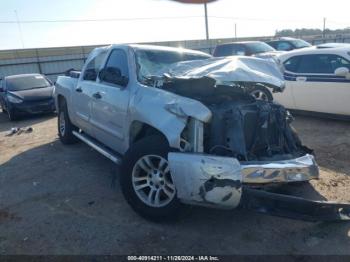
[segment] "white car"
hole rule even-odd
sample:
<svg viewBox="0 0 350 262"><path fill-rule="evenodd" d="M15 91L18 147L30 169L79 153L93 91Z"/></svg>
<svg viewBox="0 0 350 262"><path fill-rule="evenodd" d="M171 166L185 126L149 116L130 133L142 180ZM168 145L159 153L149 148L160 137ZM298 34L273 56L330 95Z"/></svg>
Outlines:
<svg viewBox="0 0 350 262"><path fill-rule="evenodd" d="M312 112L324 116L350 119L350 59L350 48L344 45L343 47L329 48L322 48L312 47L293 51L279 55L277 60L284 65L284 75L286 87L283 93L276 93L273 95L275 100L290 109L297 110L304 112Z"/></svg>

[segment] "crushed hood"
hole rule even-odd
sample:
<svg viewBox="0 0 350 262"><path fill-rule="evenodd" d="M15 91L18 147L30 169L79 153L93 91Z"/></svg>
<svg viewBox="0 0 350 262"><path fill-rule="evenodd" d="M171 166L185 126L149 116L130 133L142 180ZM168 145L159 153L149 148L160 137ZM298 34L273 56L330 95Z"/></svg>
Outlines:
<svg viewBox="0 0 350 262"><path fill-rule="evenodd" d="M207 77L215 79L217 84L228 84L238 82L242 82L261 83L271 88L276 92L281 92L284 90L285 84L282 71L278 64L271 60L249 57L233 56L235 57L211 58L203 60L196 60L176 63L159 72L157 75L161 76L165 74L171 77L178 78L193 79Z"/></svg>

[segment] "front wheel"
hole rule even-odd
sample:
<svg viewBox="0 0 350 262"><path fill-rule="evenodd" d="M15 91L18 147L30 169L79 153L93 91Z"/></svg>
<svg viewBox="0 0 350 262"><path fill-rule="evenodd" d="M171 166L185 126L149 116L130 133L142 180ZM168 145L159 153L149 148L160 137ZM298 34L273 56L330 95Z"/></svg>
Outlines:
<svg viewBox="0 0 350 262"><path fill-rule="evenodd" d="M181 206L177 198L175 185L171 176L170 170L167 158L170 148L166 140L160 136L149 136L135 143L127 152L124 157L121 172L121 177L120 181L123 194L130 205L137 213L146 218L155 221L167 220L176 217Z"/></svg>
<svg viewBox="0 0 350 262"><path fill-rule="evenodd" d="M269 102L273 101L273 97L270 91L266 88L262 86L255 86L249 90L249 94L253 96L255 99L264 101Z"/></svg>

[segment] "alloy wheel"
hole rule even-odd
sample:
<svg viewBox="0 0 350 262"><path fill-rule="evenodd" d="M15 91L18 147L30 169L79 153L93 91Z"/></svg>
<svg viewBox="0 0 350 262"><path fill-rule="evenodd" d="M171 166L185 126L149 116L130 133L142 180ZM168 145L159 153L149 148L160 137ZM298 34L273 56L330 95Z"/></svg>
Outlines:
<svg viewBox="0 0 350 262"><path fill-rule="evenodd" d="M164 158L160 156L154 155L146 155L137 161L133 169L132 174L132 184L135 191L140 200L144 202L147 205L153 207L163 207L170 203L174 199L176 195L176 191L175 186L171 177L168 161Z"/></svg>

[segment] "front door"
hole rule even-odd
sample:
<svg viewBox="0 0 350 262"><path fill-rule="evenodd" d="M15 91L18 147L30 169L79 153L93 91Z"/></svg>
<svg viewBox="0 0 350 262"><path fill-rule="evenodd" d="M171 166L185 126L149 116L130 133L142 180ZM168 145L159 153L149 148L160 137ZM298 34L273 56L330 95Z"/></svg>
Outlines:
<svg viewBox="0 0 350 262"><path fill-rule="evenodd" d="M94 127L94 132L98 140L107 145L118 152L123 152L125 143L125 130L128 130L125 126L128 108L130 93L128 86L124 86L102 81L99 78L97 85L96 91L93 95L92 104L92 113L91 122ZM124 50L118 49L113 49L110 54L105 65L105 68L110 67L120 69L122 76L129 78L129 75L127 55Z"/></svg>

